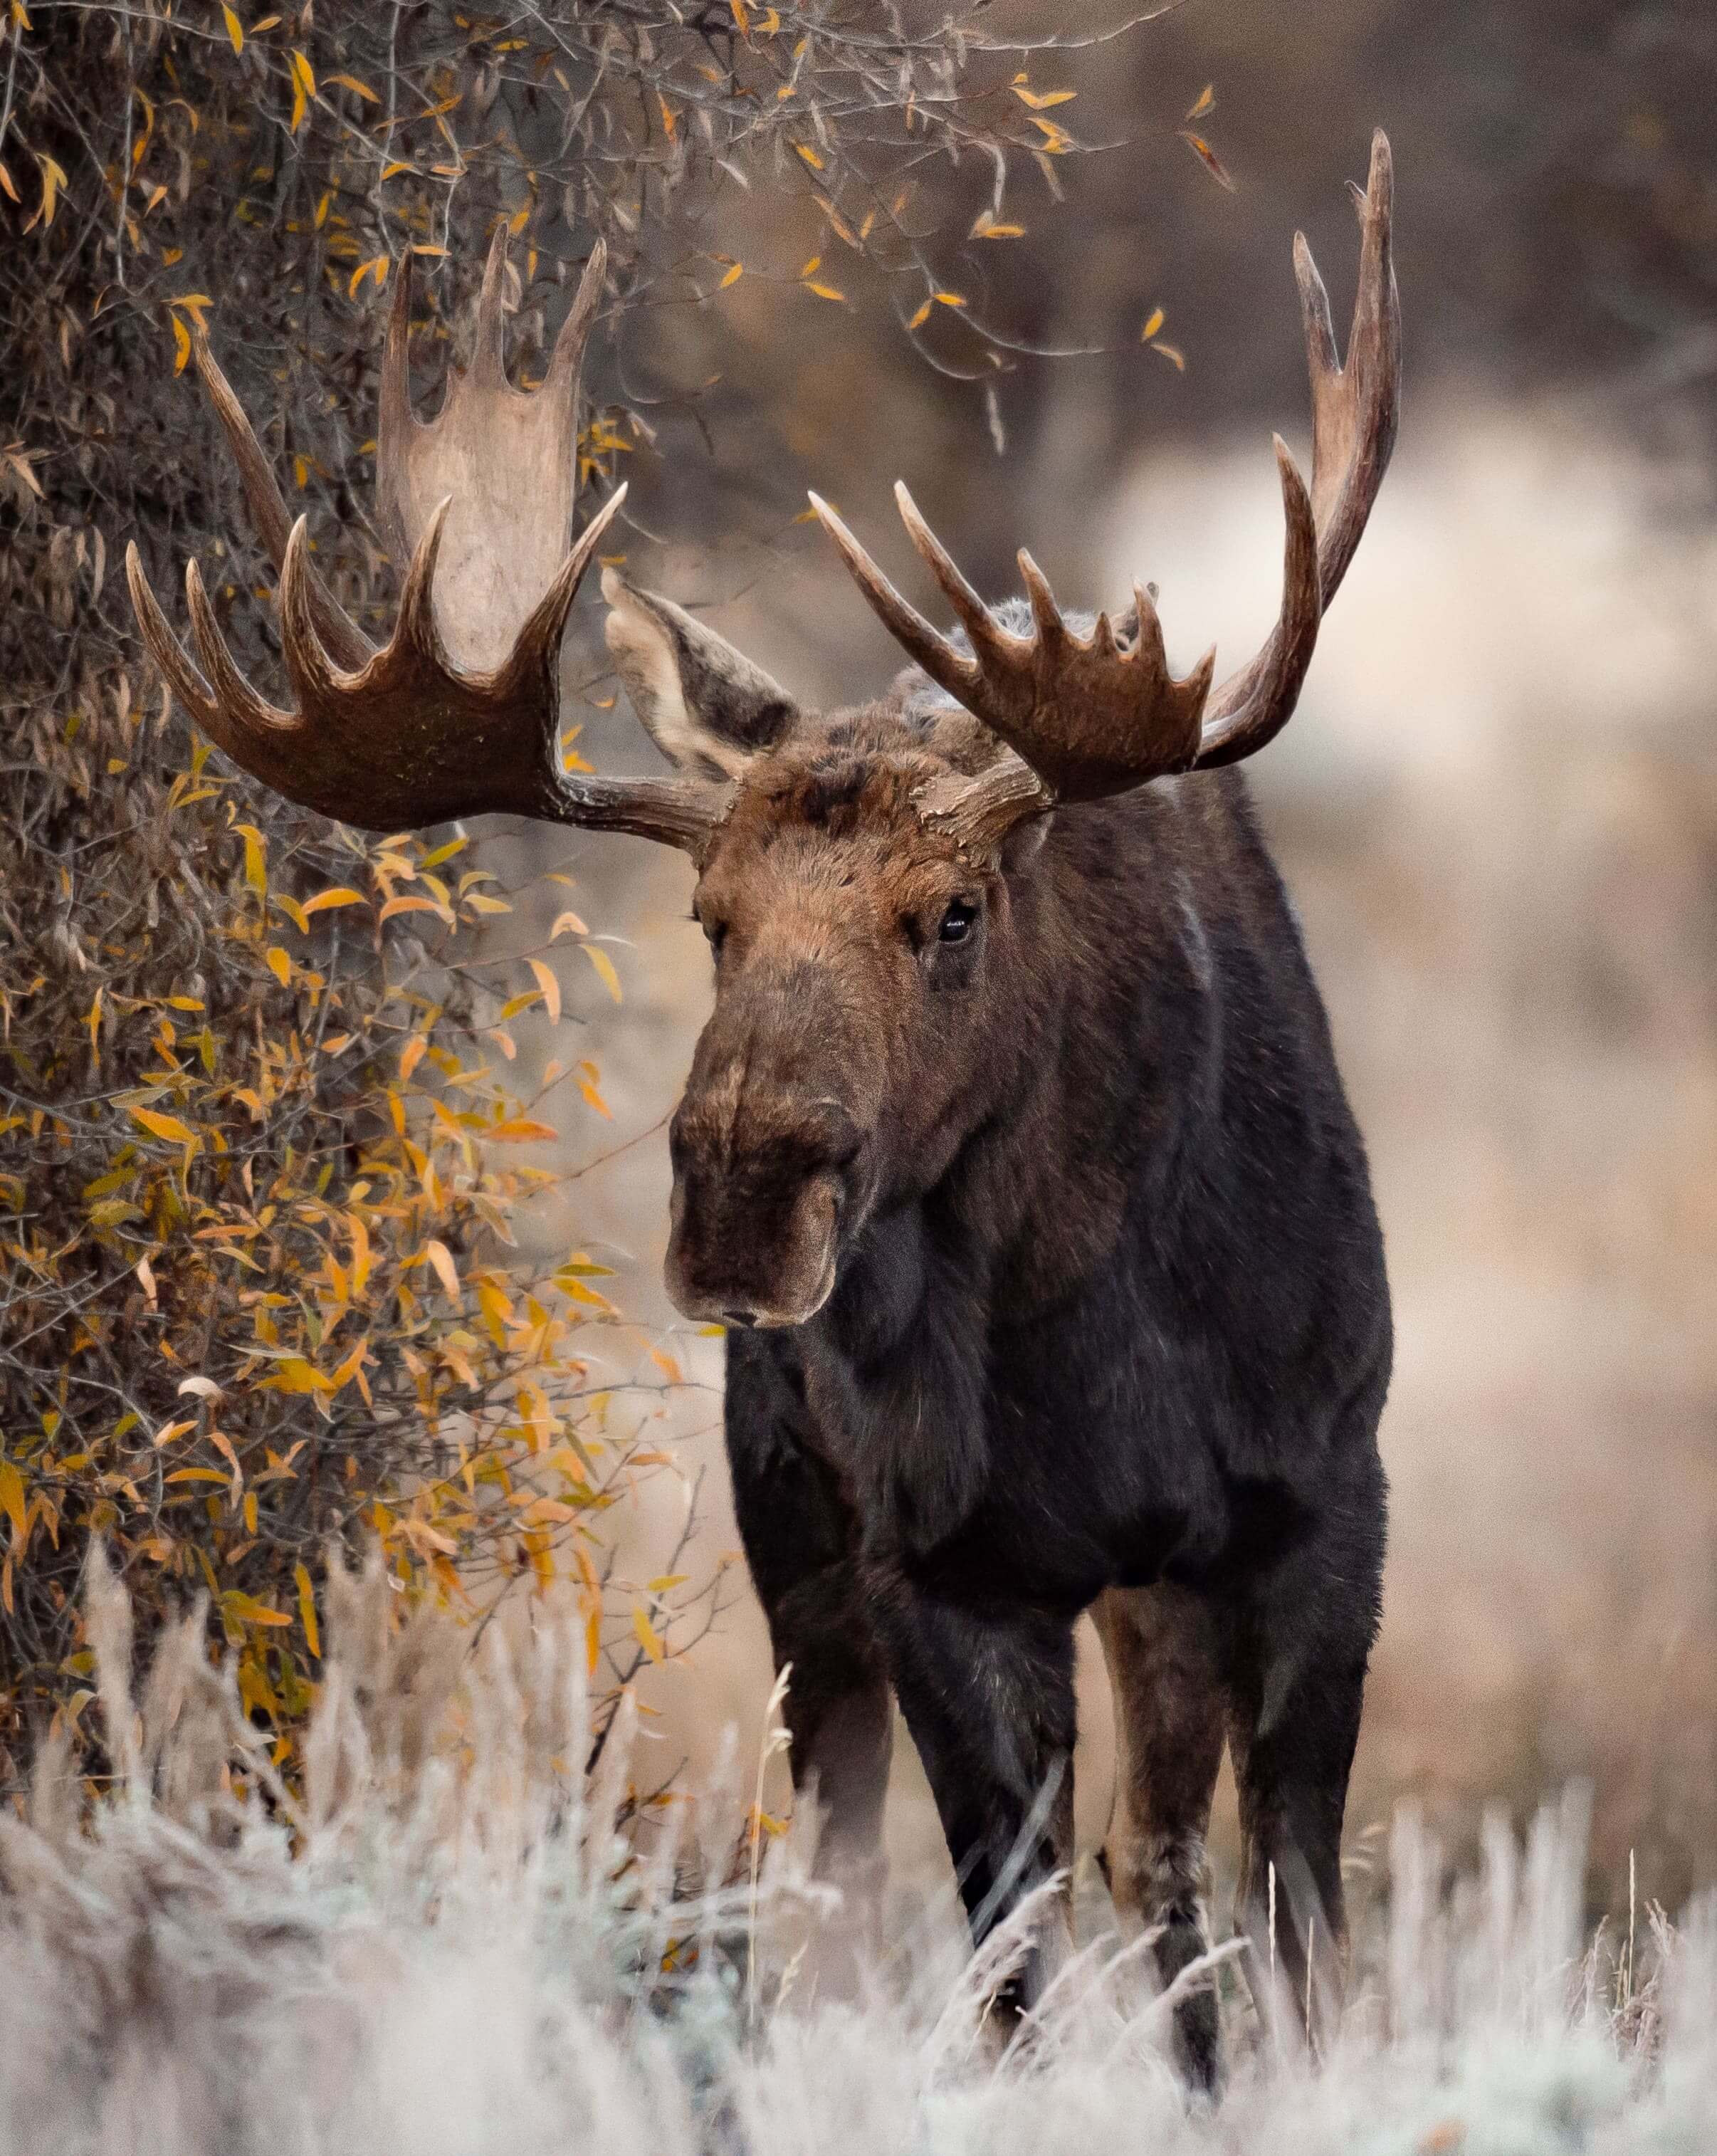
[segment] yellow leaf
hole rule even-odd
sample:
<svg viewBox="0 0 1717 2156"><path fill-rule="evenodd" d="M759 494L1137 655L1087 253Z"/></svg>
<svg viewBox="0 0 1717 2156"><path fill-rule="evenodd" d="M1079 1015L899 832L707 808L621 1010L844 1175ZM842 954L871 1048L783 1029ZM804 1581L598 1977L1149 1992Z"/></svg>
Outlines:
<svg viewBox="0 0 1717 2156"><path fill-rule="evenodd" d="M550 939L551 943L564 932L583 937L588 933L587 926L577 914L566 910L556 917L551 932Z"/></svg>
<svg viewBox="0 0 1717 2156"><path fill-rule="evenodd" d="M1145 324L1141 331L1141 341L1148 341L1156 337L1163 326L1166 318L1163 308L1159 305L1154 308Z"/></svg>
<svg viewBox="0 0 1717 2156"><path fill-rule="evenodd" d="M514 910L509 901L497 899L480 892L472 892L468 895L464 901L474 911L488 915L509 914Z"/></svg>
<svg viewBox="0 0 1717 2156"><path fill-rule="evenodd" d="M614 1001L618 1004L623 1000L623 992L618 977L612 961L605 952L593 943L585 942L579 947L583 950Z"/></svg>
<svg viewBox="0 0 1717 2156"><path fill-rule="evenodd" d="M743 37L749 37L749 11L746 0L731 0L732 11L736 26Z"/></svg>
<svg viewBox="0 0 1717 2156"><path fill-rule="evenodd" d="M223 1612L234 1616L243 1621L273 1627L285 1627L292 1622L290 1617L249 1595L235 1590L228 1590L219 1598Z"/></svg>
<svg viewBox="0 0 1717 2156"><path fill-rule="evenodd" d="M185 325L177 314L171 318L176 347L175 374L182 373L191 356L192 346L190 335Z"/></svg>
<svg viewBox="0 0 1717 2156"><path fill-rule="evenodd" d="M677 1385L684 1382L681 1368L675 1358L663 1350L652 1348L650 1352L652 1359L672 1383Z"/></svg>
<svg viewBox="0 0 1717 2156"><path fill-rule="evenodd" d="M722 277L718 289L727 289L738 281L744 275L744 267L741 263L735 261Z"/></svg>
<svg viewBox="0 0 1717 2156"><path fill-rule="evenodd" d="M265 895L267 888L265 843L262 834L257 827L246 824L236 827L244 843L244 872L247 884L259 895Z"/></svg>
<svg viewBox="0 0 1717 2156"><path fill-rule="evenodd" d="M1066 89L1043 93L1033 92L1029 88L1017 83L1012 85L1015 95L1033 110L1042 110L1070 101L1077 94L1074 90Z"/></svg>
<svg viewBox="0 0 1717 2156"><path fill-rule="evenodd" d="M421 1060L427 1048L427 1039L422 1035L413 1035L405 1045L401 1052L399 1065L399 1073L402 1082L407 1080Z"/></svg>
<svg viewBox="0 0 1717 2156"><path fill-rule="evenodd" d="M844 303L845 295L839 290L817 281L806 280L805 288L814 295L828 300Z"/></svg>
<svg viewBox="0 0 1717 2156"><path fill-rule="evenodd" d="M290 986L291 967L290 957L281 946L271 946L264 953L265 963L283 987Z"/></svg>
<svg viewBox="0 0 1717 2156"><path fill-rule="evenodd" d="M302 906L294 899L284 893L275 893L274 900L274 904L292 922L300 933L308 933L309 923Z"/></svg>
<svg viewBox="0 0 1717 2156"><path fill-rule="evenodd" d="M301 1561L295 1565L294 1576L298 1592L300 1616L310 1651L320 1660L320 1638L312 1582L307 1568Z"/></svg>
<svg viewBox="0 0 1717 2156"><path fill-rule="evenodd" d="M640 1604L633 1607L633 1620L634 1631L646 1654L653 1663L661 1666L666 1658L664 1645L648 1614Z"/></svg>
<svg viewBox="0 0 1717 2156"><path fill-rule="evenodd" d="M489 1141L499 1142L541 1142L554 1139L558 1135L553 1127L527 1118L510 1118L489 1127L480 1134Z"/></svg>
<svg viewBox="0 0 1717 2156"><path fill-rule="evenodd" d="M13 1529L12 1548L16 1550L21 1547L25 1531L26 1512L23 1486L20 1472L14 1462L0 1460L0 1507L10 1520Z"/></svg>
<svg viewBox="0 0 1717 2156"><path fill-rule="evenodd" d="M796 143L793 146L802 159L814 169L823 170L825 161L811 146L802 143Z"/></svg>
<svg viewBox="0 0 1717 2156"><path fill-rule="evenodd" d="M975 223L969 237L995 239L1024 237L1026 228L1017 223L995 221L989 212L986 211Z"/></svg>
<svg viewBox="0 0 1717 2156"><path fill-rule="evenodd" d="M1213 85L1207 83L1202 90L1197 98L1184 116L1189 121L1201 118L1213 109L1216 102Z"/></svg>
<svg viewBox="0 0 1717 2156"><path fill-rule="evenodd" d="M305 902L302 910L306 917L325 911L352 904L364 903L362 894L349 886L337 886L322 891Z"/></svg>
<svg viewBox="0 0 1717 2156"><path fill-rule="evenodd" d="M331 1381L301 1356L289 1356L281 1358L273 1376L261 1382L263 1389L274 1389L294 1394L305 1394L332 1392Z"/></svg>
<svg viewBox="0 0 1717 2156"><path fill-rule="evenodd" d="M954 309L963 309L969 304L963 296L951 292L939 291L933 295L936 302Z"/></svg>
<svg viewBox="0 0 1717 2156"><path fill-rule="evenodd" d="M468 836L459 836L447 841L423 856L418 865L419 870L432 870L456 856L470 843ZM445 249L436 249L435 253L445 254ZM417 252L427 251L420 249Z"/></svg>
<svg viewBox="0 0 1717 2156"><path fill-rule="evenodd" d="M580 1090L587 1104L607 1120L612 1121L612 1115L593 1081L587 1079L580 1081Z"/></svg>
<svg viewBox="0 0 1717 2156"><path fill-rule="evenodd" d="M20 201L16 188L8 170L3 162L0 162L0 191L3 191L8 198L16 204Z"/></svg>
<svg viewBox="0 0 1717 2156"><path fill-rule="evenodd" d="M173 1116L146 1108L134 1107L130 1110L132 1117L154 1135L172 1142L200 1143L197 1134L182 1121Z"/></svg>
<svg viewBox="0 0 1717 2156"><path fill-rule="evenodd" d="M230 6L223 4L222 11L227 31L235 54L242 54L244 40L243 31L239 18Z"/></svg>
<svg viewBox="0 0 1717 2156"><path fill-rule="evenodd" d="M368 85L350 74L344 73L335 73L324 77L325 82L336 84L350 89L370 103L380 104L379 94Z"/></svg>
<svg viewBox="0 0 1717 2156"><path fill-rule="evenodd" d="M290 54L290 68L294 80L300 84L306 96L314 95L316 90L316 80L311 66L305 54L300 49L292 49Z"/></svg>
<svg viewBox="0 0 1717 2156"><path fill-rule="evenodd" d="M432 1239L424 1245L424 1254L435 1272L449 1299L456 1302L461 1301L461 1291L457 1269L451 1254L445 1245L438 1240Z"/></svg>
<svg viewBox="0 0 1717 2156"><path fill-rule="evenodd" d="M52 157L38 154L38 161L43 175L43 198L38 214L44 226L51 225L54 217L59 192L66 186L67 176L64 169Z"/></svg>
<svg viewBox="0 0 1717 2156"><path fill-rule="evenodd" d="M552 969L541 959L531 958L527 962L541 988L544 1003L551 1022L558 1022L561 1009L560 983Z"/></svg>

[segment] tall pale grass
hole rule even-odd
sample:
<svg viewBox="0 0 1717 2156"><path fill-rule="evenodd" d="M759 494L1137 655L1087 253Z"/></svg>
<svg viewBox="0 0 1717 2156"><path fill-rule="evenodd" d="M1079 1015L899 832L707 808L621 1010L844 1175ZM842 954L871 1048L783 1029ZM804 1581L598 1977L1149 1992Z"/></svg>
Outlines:
<svg viewBox="0 0 1717 2156"><path fill-rule="evenodd" d="M1477 1876L1449 1885L1433 1845L1409 1817L1397 1822L1381 1912L1359 1944L1351 2005L1318 2056L1258 2036L1219 1948L1236 2063L1220 2105L1190 2107L1166 2064L1167 2000L1151 1994L1139 1942L1094 1936L1006 2055L984 2017L985 1996L1018 1940L1004 1935L966 1964L950 1912L920 1913L855 1989L838 1999L820 1978L841 1912L807 1877L803 1836L768 1837L758 1871L736 1772L698 1797L643 1803L651 1779L625 1718L589 1765L582 1625L548 1607L477 1642L435 1616L401 1612L379 1572L331 1578L329 1663L298 1789L284 1787L192 1618L160 1642L134 1691L129 1606L96 1553L90 1594L113 1784L94 1803L46 1747L25 1817L0 1818L0 2148L9 2156L303 2156L402 2150L413 2156L673 2156L704 2149L748 2156L1059 2156L1142 2151L1660 2152L1717 2146L1717 1920L1696 1907L1676 1928L1643 1911L1616 1934L1584 1935L1582 1807L1572 1799L1542 1811L1523 1841L1494 1824Z"/></svg>

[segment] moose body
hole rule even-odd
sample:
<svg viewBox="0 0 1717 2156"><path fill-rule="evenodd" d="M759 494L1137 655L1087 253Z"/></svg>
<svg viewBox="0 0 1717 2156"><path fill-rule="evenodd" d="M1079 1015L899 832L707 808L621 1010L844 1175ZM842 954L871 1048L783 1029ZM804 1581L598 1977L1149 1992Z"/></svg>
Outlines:
<svg viewBox="0 0 1717 2156"><path fill-rule="evenodd" d="M1303 1984L1302 1933L1340 1941L1341 1809L1377 1610L1385 1500L1375 1433L1390 1370L1389 1298L1364 1158L1295 924L1238 773L1195 774L1055 814L1035 858L986 895L979 937L925 1002L961 1006L913 1033L933 1070L905 1068L879 1115L874 1194L822 1309L806 1322L729 1332L726 1430L741 1531L788 1688L794 1773L827 1806L830 1869L863 1892L874 1881L894 1691L926 1769L978 1929L1069 1859L1074 1621L1094 1603L1120 1708L1122 1783L1107 1859L1119 1900L1163 1932L1156 1958L1169 1976L1202 1950L1203 1839L1224 1738L1233 1739L1248 1846L1243 1916L1265 1932L1271 1864L1281 1884L1278 1955ZM853 978L835 922L864 937L879 894L864 869L889 793L962 718L909 680L890 702L794 737L775 813L799 829L824 821L815 891L771 908L762 951L736 953L676 1127L677 1166L696 1201L710 1095L724 1092L725 1184L751 1193L801 1120L811 1073L887 1065L887 1045L854 1036ZM766 1299L772 1243L720 1211L678 1263L677 1293L709 1315L735 1293ZM1213 2072L1214 2001L1204 1995L1181 2011L1182 2055L1201 2080ZM730 1236L758 1255L749 1274L720 1252ZM784 1028L756 1008L778 992L794 1015Z"/></svg>
<svg viewBox="0 0 1717 2156"><path fill-rule="evenodd" d="M1203 1837L1223 1744L1233 1753L1244 1839L1239 1904L1262 2006L1278 1966L1309 2013L1341 1961L1340 1830L1378 1600L1386 1496L1376 1436L1391 1360L1388 1292L1365 1160L1294 921L1233 764L1266 745L1292 714L1325 611L1358 544L1394 440L1399 346L1387 145L1379 135L1363 192L1359 294L1345 364L1310 255L1296 242L1315 413L1311 487L1278 441L1286 534L1281 612L1260 653L1213 690L1213 654L1176 680L1149 590L1117 619L1065 619L1033 560L1019 556L1029 600L987 607L898 489L909 532L961 624L942 635L898 593L830 508L812 501L872 607L914 662L881 701L818 716L679 606L605 572L606 638L637 711L676 775L632 778L566 773L559 745L559 642L582 577L625 495L618 488L567 552L581 350L604 286L597 246L537 394L512 389L502 359L503 223L486 269L471 364L427 425L409 398L410 256L397 276L382 383L378 488L407 558L396 626L376 648L321 581L248 421L199 333L192 349L279 578L283 655L298 708L268 704L233 665L194 563L187 567L193 665L128 550L127 578L146 644L180 701L238 762L306 806L382 831L494 811L643 835L690 854L717 992L670 1134L675 1181L667 1281L681 1311L728 1327L727 1440L742 1537L788 1689L794 1778L827 1807L823 1861L862 1893L876 1885L894 1694L923 1757L977 1937L1070 1861L1074 1623L1094 1610L1117 1694L1120 1774L1107 1860L1117 1902L1151 1925L1166 1979L1202 1949ZM1208 2086L1219 2071L1216 1998L1184 1986L1174 2026L1188 2074ZM1040 1991L1055 1950L1052 1921L1005 1994L1015 2007Z"/></svg>

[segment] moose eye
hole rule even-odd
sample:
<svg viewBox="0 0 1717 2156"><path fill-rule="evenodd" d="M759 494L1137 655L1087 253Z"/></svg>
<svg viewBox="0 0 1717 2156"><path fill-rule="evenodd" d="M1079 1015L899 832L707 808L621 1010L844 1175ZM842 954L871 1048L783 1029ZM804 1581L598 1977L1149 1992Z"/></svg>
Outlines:
<svg viewBox="0 0 1717 2156"><path fill-rule="evenodd" d="M948 906L939 927L939 940L945 944L958 944L968 940L977 917L976 906L956 899Z"/></svg>

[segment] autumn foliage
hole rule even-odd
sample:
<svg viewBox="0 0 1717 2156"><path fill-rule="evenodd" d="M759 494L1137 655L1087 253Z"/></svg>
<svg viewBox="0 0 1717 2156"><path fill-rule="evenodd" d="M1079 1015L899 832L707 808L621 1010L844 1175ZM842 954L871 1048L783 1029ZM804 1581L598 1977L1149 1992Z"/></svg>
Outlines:
<svg viewBox="0 0 1717 2156"><path fill-rule="evenodd" d="M93 1675L76 1588L91 1535L104 1535L147 1632L200 1592L230 1653L245 1707L289 1761L320 1667L317 1584L326 1545L377 1537L399 1594L471 1610L563 1574L582 1599L589 1661L604 1702L708 1621L708 1583L612 1579L602 1516L660 1456L647 1440L652 1396L679 1373L633 1330L594 1375L593 1342L623 1325L597 1266L574 1250L541 1279L520 1275L512 1224L553 1173L531 1147L558 1137L575 1160L607 1142L599 1072L555 1036L564 981L597 998L622 991L609 952L563 891L509 891L459 832L367 839L295 813L213 755L145 672L116 563L131 538L159 592L197 554L238 661L266 687L279 678L272 585L187 364L193 323L208 331L353 619L385 634L396 572L369 516L380 318L401 256L419 257L418 358L452 354L469 275L499 220L516 234L510 346L529 382L596 238L609 249L606 330L640 312L671 343L674 311L725 303L749 265L712 245L710 206L735 181L792 198L853 274L794 245L782 304L828 311L864 281L920 350L951 332L980 352L988 332L932 242L959 189L930 209L916 175L927 157L978 172L975 249L1021 232L1002 197L1016 162L1051 167L1074 146L1058 92L956 22L920 34L889 6L700 8L684 21L567 0L519 24L433 8L185 8L9 6L0 35L0 692L8 725L0 829L0 1789L49 1724L82 1739ZM672 399L630 398L626 369L592 352L580 461L591 495L648 455Z"/></svg>

